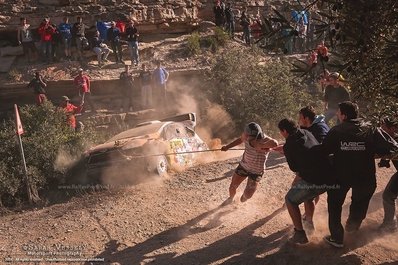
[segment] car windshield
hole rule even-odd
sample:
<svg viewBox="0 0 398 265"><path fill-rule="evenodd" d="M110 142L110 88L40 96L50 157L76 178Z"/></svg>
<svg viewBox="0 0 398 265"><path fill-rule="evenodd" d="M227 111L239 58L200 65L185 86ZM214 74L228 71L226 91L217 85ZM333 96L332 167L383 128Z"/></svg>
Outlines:
<svg viewBox="0 0 398 265"><path fill-rule="evenodd" d="M156 133L164 124L165 123L153 123L155 124L151 124L142 126L125 131L119 134L118 134L107 141L108 142L110 142L128 138L136 137L145 135L150 134Z"/></svg>

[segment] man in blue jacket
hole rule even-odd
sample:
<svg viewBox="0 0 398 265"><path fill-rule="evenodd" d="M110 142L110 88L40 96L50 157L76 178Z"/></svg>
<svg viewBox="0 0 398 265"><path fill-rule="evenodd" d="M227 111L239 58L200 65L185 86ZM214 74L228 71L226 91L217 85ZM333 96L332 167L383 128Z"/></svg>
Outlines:
<svg viewBox="0 0 398 265"><path fill-rule="evenodd" d="M71 60L71 50L72 30L72 26L69 22L69 21L68 17L64 17L63 22L64 23L60 23L58 27L58 30L60 34L62 43L64 48L65 55L65 59L67 60Z"/></svg>

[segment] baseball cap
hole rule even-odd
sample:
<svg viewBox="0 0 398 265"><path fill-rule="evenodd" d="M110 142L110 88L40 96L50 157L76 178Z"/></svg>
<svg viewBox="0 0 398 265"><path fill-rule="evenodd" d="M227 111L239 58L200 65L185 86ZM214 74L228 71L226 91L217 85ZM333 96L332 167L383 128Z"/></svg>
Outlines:
<svg viewBox="0 0 398 265"><path fill-rule="evenodd" d="M260 134L261 138L262 136L262 130L259 124L255 123L256 122L252 122L248 124L245 127L244 131L250 136L258 138Z"/></svg>
<svg viewBox="0 0 398 265"><path fill-rule="evenodd" d="M70 101L69 97L66 96L62 96L62 99L65 101Z"/></svg>
<svg viewBox="0 0 398 265"><path fill-rule="evenodd" d="M80 68L79 67L78 72L83 72L83 70L84 69Z"/></svg>
<svg viewBox="0 0 398 265"><path fill-rule="evenodd" d="M331 77L335 79L338 79L340 76L341 75L337 72L333 72L331 73L330 73L329 77Z"/></svg>

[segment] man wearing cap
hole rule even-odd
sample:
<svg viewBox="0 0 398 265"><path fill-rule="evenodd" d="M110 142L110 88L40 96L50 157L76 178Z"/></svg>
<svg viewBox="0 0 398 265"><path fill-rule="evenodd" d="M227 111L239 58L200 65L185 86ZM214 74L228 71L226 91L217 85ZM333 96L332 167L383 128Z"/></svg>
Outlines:
<svg viewBox="0 0 398 265"><path fill-rule="evenodd" d="M108 29L107 34L108 41L110 42L112 50L113 50L115 57L116 63L123 63L122 58L122 49L120 41L121 35L120 29L116 27L116 24L113 20L111 23L111 28Z"/></svg>
<svg viewBox="0 0 398 265"><path fill-rule="evenodd" d="M79 69L78 70L78 74L74 79L74 83L78 91L81 101L80 105L83 106L86 100L89 104L91 109L91 111L95 113L96 111L94 104L91 98L90 80L88 76L83 73L83 69L81 68Z"/></svg>
<svg viewBox="0 0 398 265"><path fill-rule="evenodd" d="M331 167L328 162L327 156L322 154L320 150L312 149L316 146L320 147L318 142L310 131L304 129L300 129L294 121L288 119L284 119L279 122L278 126L280 133L286 140L283 149L289 167L296 175L292 185L285 197L286 205L294 226L294 236L289 240L291 243L304 244L309 242L305 231L303 227L299 205L312 200L326 191L326 185L335 183L330 172L332 172Z"/></svg>
<svg viewBox="0 0 398 265"><path fill-rule="evenodd" d="M334 72L329 75L329 84L326 86L324 94L325 110L325 122L327 123L334 117L335 117L338 109L338 105L340 102L349 101L350 97L348 90L339 83L340 73ZM337 119L336 122L338 124L341 122Z"/></svg>
<svg viewBox="0 0 398 265"><path fill-rule="evenodd" d="M61 107L64 111L66 114L68 126L69 124L72 129L76 130L76 121L75 114L81 113L83 106L81 105L78 107L70 103L70 99L66 96L63 96L62 98Z"/></svg>
<svg viewBox="0 0 398 265"><path fill-rule="evenodd" d="M223 206L227 205L232 203L236 194L237 189L242 182L247 178L247 182L245 190L240 199L241 202L245 202L252 197L257 188L258 184L261 179L265 169L265 165L269 152L270 148L276 147L278 144L277 140L265 135L262 131L261 127L255 122L247 124L241 137L226 145L221 148L221 151L225 151L238 145L244 143L245 149L241 160L233 175L229 189L229 198L223 202Z"/></svg>
<svg viewBox="0 0 398 265"><path fill-rule="evenodd" d="M127 40L129 44L131 59L131 63L137 65L138 65L139 61L138 41L138 35L139 37L138 31L134 24L134 20L130 20L127 28L126 29L126 34Z"/></svg>
<svg viewBox="0 0 398 265"><path fill-rule="evenodd" d="M41 105L43 102L47 100L46 93L45 89L44 89L47 85L41 76L39 72L36 72L35 74L35 78L31 80L27 87L29 88L33 88L35 96L36 103L37 105Z"/></svg>

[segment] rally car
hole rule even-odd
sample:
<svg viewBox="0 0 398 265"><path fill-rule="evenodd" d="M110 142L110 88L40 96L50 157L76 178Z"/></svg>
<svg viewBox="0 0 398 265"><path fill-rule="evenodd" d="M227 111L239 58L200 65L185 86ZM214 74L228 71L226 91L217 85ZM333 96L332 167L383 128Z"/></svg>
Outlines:
<svg viewBox="0 0 398 265"><path fill-rule="evenodd" d="M154 173L160 176L164 176L169 169L179 169L189 167L195 164L200 153L195 151L201 151L208 150L206 143L195 133L196 117L195 113L189 113L158 120L150 121L139 124L134 128L127 130L116 135L104 143L92 148L85 153L84 158L87 176L92 179L100 179L102 174L134 175L135 174Z"/></svg>

